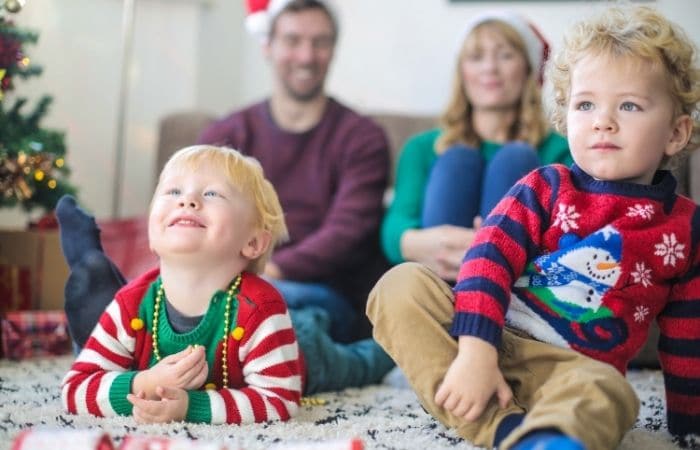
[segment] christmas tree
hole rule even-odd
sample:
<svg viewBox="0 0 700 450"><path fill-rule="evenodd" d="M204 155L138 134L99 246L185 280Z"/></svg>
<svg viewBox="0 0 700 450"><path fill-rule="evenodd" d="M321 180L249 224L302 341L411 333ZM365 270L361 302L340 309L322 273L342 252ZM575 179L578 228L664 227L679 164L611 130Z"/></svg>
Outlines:
<svg viewBox="0 0 700 450"><path fill-rule="evenodd" d="M29 100L12 95L16 80L39 76L42 72L41 67L34 65L24 51L24 45L36 43L39 35L35 32L17 27L4 12L0 12L0 207L12 207L20 205L26 212L38 207L48 213L53 210L58 200L63 194L75 192L75 188L67 181L69 170L65 161L65 151L64 134L59 131L40 127L40 123L53 99L47 95L39 99L29 111L25 112ZM24 2L18 0L0 0L0 6L9 12L18 12Z"/></svg>

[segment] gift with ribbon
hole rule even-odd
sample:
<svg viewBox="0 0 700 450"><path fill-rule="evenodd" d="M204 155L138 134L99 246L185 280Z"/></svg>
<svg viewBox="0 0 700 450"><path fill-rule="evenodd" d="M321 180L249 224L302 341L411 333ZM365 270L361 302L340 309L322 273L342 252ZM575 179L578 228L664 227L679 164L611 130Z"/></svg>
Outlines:
<svg viewBox="0 0 700 450"><path fill-rule="evenodd" d="M72 346L70 337L68 332L67 321L64 311L59 310L49 311L34 311L15 311L7 312L1 323L2 343L4 357L9 359L18 360L34 357L66 354L71 352Z"/></svg>

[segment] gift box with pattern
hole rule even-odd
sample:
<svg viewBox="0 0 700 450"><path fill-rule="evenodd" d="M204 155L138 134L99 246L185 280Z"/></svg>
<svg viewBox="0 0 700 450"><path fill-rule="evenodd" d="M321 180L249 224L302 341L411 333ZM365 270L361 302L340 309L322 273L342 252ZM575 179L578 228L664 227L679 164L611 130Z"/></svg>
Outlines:
<svg viewBox="0 0 700 450"><path fill-rule="evenodd" d="M2 342L4 357L9 359L18 360L34 357L66 354L71 352L72 346L68 330L66 317L64 311L10 311L2 320L1 330L2 334Z"/></svg>

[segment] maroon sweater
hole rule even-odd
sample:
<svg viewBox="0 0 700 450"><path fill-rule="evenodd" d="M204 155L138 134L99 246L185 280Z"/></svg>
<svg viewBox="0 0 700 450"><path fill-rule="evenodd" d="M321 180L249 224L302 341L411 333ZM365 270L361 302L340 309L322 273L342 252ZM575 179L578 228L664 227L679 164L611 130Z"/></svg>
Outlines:
<svg viewBox="0 0 700 450"><path fill-rule="evenodd" d="M211 125L199 138L199 143L230 146L260 161L266 176L277 190L290 234L290 240L278 248L272 258L289 280L325 282L348 297L360 308L364 308L367 295L376 280L387 267L378 245L378 230L383 211L382 200L389 168L388 143L380 126L329 97L323 117L315 127L303 133L293 133L281 129L272 118L267 100L235 112Z"/></svg>

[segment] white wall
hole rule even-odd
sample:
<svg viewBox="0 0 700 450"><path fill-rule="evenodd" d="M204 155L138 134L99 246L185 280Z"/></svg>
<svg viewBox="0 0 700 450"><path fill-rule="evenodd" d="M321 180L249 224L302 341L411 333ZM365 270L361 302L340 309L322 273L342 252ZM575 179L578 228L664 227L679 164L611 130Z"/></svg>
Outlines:
<svg viewBox="0 0 700 450"><path fill-rule="evenodd" d="M121 77L122 41L122 2L118 0L28 0L22 11L10 17L18 24L40 32L38 45L26 45L24 49L34 62L44 68L43 76L16 83L16 95L36 98L45 93L54 96L54 103L43 125L66 131L67 162L72 171L71 180L79 189L79 200L99 217L111 216L117 133L117 116ZM193 0L137 0L134 28L133 63L129 78L131 87L127 99L127 120L125 138L125 174L121 198L121 215L142 214L151 195L158 118L171 110L190 108L196 104L199 19L201 3ZM0 210L0 225L5 226L22 226L28 218L18 210Z"/></svg>
<svg viewBox="0 0 700 450"><path fill-rule="evenodd" d="M603 9L615 2L595 1L475 1L452 2L445 0L335 0L341 19L341 32L335 60L328 82L328 90L342 100L364 111L397 111L421 114L434 114L441 110L447 97L455 61L454 57L464 23L475 13L488 8L508 8L519 12L537 24L553 48L559 43L567 27L588 13ZM207 26L205 22L201 33L218 36L223 40L240 42L233 59L222 60L235 75L235 83L232 77L199 86L199 99L213 111L222 113L264 96L269 84L269 73L257 42L234 26L228 29ZM654 6L684 28L695 42L700 46L700 3L696 0L659 0L635 2ZM240 20L243 14L242 2L219 0L209 11L208 16L223 16Z"/></svg>
<svg viewBox="0 0 700 450"><path fill-rule="evenodd" d="M145 212L151 193L158 119L170 111L197 108L222 114L265 96L271 77L257 42L243 31L243 0L136 0L134 63L130 77L131 89L128 99L125 184L122 194L122 217ZM341 35L328 85L330 93L363 111L395 111L419 114L438 114L446 100L460 29L470 16L486 7L512 8L528 16L555 47L568 26L588 13L605 7L608 2L563 1L453 2L446 0L335 0L341 16ZM72 181L80 187L80 200L99 217L109 217L111 209L121 57L121 2L117 0L30 0L14 20L41 32L39 45L26 48L32 58L46 69L41 78L18 84L19 93L36 95L46 92L56 97L47 125L67 130L68 162L73 170ZM693 0L647 1L683 27L696 43L700 44L700 2ZM17 211L0 210L0 222L3 226L23 224L26 218Z"/></svg>

